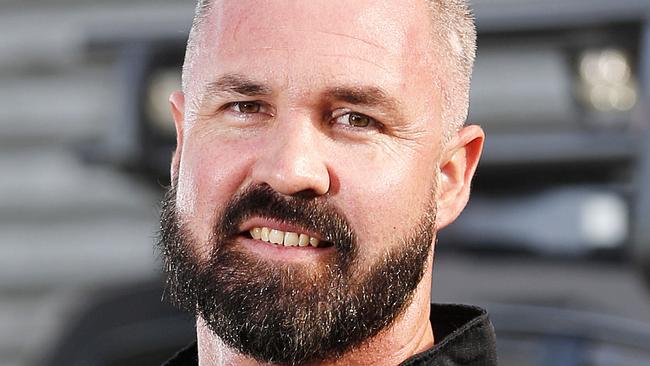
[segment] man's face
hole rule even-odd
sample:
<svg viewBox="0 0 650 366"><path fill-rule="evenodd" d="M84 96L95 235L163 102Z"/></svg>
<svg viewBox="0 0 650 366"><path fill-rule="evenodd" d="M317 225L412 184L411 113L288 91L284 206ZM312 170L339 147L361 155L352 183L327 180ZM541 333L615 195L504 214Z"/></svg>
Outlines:
<svg viewBox="0 0 650 366"><path fill-rule="evenodd" d="M431 38L429 14L423 1L374 2L288 1L261 2L240 0L216 2L197 35L196 50L189 64L185 98L175 100L179 146L172 171L177 180L163 220L163 253L181 258L171 270L193 272L176 278L178 286L195 284L179 296L198 307L199 314L226 343L259 359L269 358L254 336L279 323L279 333L303 332L293 340L292 356L272 356L274 361L292 363L343 352L359 339L344 340L341 334L328 335L336 339L323 340L337 321L357 323L358 337L369 337L392 322L405 307L427 264L433 239L439 163L442 152L441 96L439 78L444 76ZM318 246L291 246L302 234L318 240ZM313 348L325 342L329 350L298 350L301 343ZM270 239L256 239L259 230L272 230ZM310 328L321 328L317 335L308 332ZM264 314L275 322L265 325Z"/></svg>
<svg viewBox="0 0 650 366"><path fill-rule="evenodd" d="M441 144L440 95L434 75L436 67L430 55L428 14L420 0L409 6L400 0L391 6L386 2L275 1L271 2L228 1L216 4L200 34L199 51L191 68L178 173L178 208L197 239L205 243L211 235L214 215L237 193L253 184L267 184L280 194L289 195L305 192L327 197L328 201L346 215L360 239L366 260L374 259L388 248L387 238L399 237L420 218L431 196ZM305 250L281 260L308 262L313 259ZM269 90L253 90L250 96L231 89L260 89L236 84L254 84ZM245 228L266 223L243 223ZM204 256L207 248L195 248ZM259 254L270 257L275 251Z"/></svg>

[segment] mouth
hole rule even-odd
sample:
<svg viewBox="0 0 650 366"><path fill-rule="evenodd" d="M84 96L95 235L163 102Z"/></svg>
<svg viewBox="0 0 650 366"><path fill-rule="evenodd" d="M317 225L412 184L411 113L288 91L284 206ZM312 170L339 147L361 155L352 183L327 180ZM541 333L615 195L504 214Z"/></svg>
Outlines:
<svg viewBox="0 0 650 366"><path fill-rule="evenodd" d="M283 247L287 248L304 249L313 249L317 248L322 249L332 247L333 243L322 239L322 236L312 233L307 230L294 226L279 223L271 222L264 220L266 222L251 222L246 225L239 235L247 239L251 239L258 242L272 245L279 248Z"/></svg>

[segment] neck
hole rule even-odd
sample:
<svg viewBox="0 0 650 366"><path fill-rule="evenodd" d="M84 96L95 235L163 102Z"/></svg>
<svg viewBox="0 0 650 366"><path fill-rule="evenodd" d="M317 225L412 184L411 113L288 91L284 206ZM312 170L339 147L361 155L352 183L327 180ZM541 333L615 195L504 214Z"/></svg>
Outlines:
<svg viewBox="0 0 650 366"><path fill-rule="evenodd" d="M396 365L416 354L424 351L432 347L434 343L434 337L429 319L431 282L432 258L430 258L423 278L420 282L409 305L390 327L382 331L362 345L356 348L334 361L312 363L308 366L366 365ZM199 317L197 321L197 335L199 362L199 366L221 366L234 365L251 366L264 364L241 354L227 346L215 335L208 328L205 322Z"/></svg>

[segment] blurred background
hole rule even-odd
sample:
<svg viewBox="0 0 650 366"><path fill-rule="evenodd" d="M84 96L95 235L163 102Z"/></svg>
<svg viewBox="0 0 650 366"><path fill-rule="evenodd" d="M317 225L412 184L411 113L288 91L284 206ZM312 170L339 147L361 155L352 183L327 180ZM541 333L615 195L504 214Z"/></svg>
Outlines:
<svg viewBox="0 0 650 366"><path fill-rule="evenodd" d="M489 309L496 328L501 365L650 365L650 128L647 93L650 82L650 0L474 0L479 32L479 51L474 75L470 122L481 124L489 135L470 204L458 222L441 234L434 273L433 301L481 304ZM0 365L157 365L194 337L192 319L160 301L162 290L158 256L153 247L158 227L158 202L169 179L167 171L175 136L166 101L170 92L179 87L183 50L193 11L193 1L1 0L0 15Z"/></svg>

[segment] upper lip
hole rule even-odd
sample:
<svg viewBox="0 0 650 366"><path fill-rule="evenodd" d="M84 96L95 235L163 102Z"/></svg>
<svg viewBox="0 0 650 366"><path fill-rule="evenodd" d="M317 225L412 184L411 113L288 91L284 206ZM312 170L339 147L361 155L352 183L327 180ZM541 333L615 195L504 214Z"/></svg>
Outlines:
<svg viewBox="0 0 650 366"><path fill-rule="evenodd" d="M241 233L246 232L254 228L268 227L266 228L278 230L285 232L291 232L299 234L304 234L319 240L323 240L323 235L307 229L301 226L288 223L287 222L275 219L262 217L252 217L244 222L239 228Z"/></svg>

